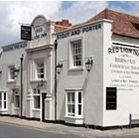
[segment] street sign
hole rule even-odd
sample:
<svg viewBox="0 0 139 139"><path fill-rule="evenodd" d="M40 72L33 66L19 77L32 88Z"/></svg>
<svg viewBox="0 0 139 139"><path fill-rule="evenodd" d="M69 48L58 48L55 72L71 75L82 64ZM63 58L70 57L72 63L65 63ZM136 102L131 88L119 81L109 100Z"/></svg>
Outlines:
<svg viewBox="0 0 139 139"><path fill-rule="evenodd" d="M25 26L21 25L21 40L31 40L31 26Z"/></svg>

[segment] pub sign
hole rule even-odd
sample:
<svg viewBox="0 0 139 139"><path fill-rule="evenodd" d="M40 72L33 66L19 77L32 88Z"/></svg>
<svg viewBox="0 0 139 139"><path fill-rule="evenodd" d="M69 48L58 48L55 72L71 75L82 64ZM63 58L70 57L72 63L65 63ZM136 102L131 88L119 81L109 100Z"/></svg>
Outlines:
<svg viewBox="0 0 139 139"><path fill-rule="evenodd" d="M21 25L21 40L31 40L31 33L32 35L31 30L31 26L27 26Z"/></svg>

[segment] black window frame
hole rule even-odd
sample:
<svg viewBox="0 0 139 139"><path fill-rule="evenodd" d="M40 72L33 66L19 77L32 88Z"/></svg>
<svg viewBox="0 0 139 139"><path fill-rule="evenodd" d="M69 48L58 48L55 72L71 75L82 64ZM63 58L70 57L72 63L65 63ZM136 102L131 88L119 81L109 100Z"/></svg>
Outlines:
<svg viewBox="0 0 139 139"><path fill-rule="evenodd" d="M106 110L117 110L117 88L115 87L106 87Z"/></svg>

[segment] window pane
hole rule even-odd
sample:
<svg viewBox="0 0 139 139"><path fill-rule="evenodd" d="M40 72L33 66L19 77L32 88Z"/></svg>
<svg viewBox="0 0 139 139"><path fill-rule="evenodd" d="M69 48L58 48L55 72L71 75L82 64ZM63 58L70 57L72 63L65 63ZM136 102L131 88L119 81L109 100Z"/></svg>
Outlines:
<svg viewBox="0 0 139 139"><path fill-rule="evenodd" d="M72 105L72 113L75 113L75 105Z"/></svg>
<svg viewBox="0 0 139 139"><path fill-rule="evenodd" d="M2 93L0 93L0 100L2 100Z"/></svg>
<svg viewBox="0 0 139 139"><path fill-rule="evenodd" d="M2 101L0 101L0 110L2 107Z"/></svg>
<svg viewBox="0 0 139 139"><path fill-rule="evenodd" d="M36 88L34 88L34 94L36 94Z"/></svg>
<svg viewBox="0 0 139 139"><path fill-rule="evenodd" d="M14 69L15 69L14 66L10 67L9 71L10 69L10 79L14 79L15 78L15 74Z"/></svg>
<svg viewBox="0 0 139 139"><path fill-rule="evenodd" d="M6 109L6 101L4 101L4 109Z"/></svg>
<svg viewBox="0 0 139 139"><path fill-rule="evenodd" d="M78 115L81 115L81 111L82 107L81 109L81 104L79 104L78 107Z"/></svg>
<svg viewBox="0 0 139 139"><path fill-rule="evenodd" d="M70 94L72 95L72 101L74 104L75 100L75 93Z"/></svg>
<svg viewBox="0 0 139 139"><path fill-rule="evenodd" d="M19 107L19 95L16 95L15 98L15 107Z"/></svg>
<svg viewBox="0 0 139 139"><path fill-rule="evenodd" d="M6 100L6 93L4 93L4 100Z"/></svg>
<svg viewBox="0 0 139 139"><path fill-rule="evenodd" d="M34 108L40 108L40 96L34 96Z"/></svg>
<svg viewBox="0 0 139 139"><path fill-rule="evenodd" d="M75 114L75 93L74 92L71 92L67 93L67 113L68 111L67 115L72 116L76 115Z"/></svg>
<svg viewBox="0 0 139 139"><path fill-rule="evenodd" d="M79 92L78 97L78 103L81 103L82 95L81 97L81 92Z"/></svg>
<svg viewBox="0 0 139 139"><path fill-rule="evenodd" d="M44 78L44 74L41 74L40 78Z"/></svg>
<svg viewBox="0 0 139 139"><path fill-rule="evenodd" d="M38 94L40 94L40 89L38 89Z"/></svg>
<svg viewBox="0 0 139 139"><path fill-rule="evenodd" d="M70 93L68 93L67 96L67 101L70 102Z"/></svg>

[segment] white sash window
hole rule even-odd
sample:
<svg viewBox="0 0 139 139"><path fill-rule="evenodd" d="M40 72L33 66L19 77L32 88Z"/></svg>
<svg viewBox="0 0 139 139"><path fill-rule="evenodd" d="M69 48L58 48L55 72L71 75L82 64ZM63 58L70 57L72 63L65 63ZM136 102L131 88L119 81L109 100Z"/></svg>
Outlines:
<svg viewBox="0 0 139 139"><path fill-rule="evenodd" d="M9 81L14 81L15 79L15 71L14 73L15 67L13 66L9 66Z"/></svg>
<svg viewBox="0 0 139 139"><path fill-rule="evenodd" d="M82 65L82 47L81 40L75 40L77 41L72 41L71 44L71 52L72 58L71 56L72 60L72 66L75 67L81 67Z"/></svg>
<svg viewBox="0 0 139 139"><path fill-rule="evenodd" d="M0 110L7 110L7 93L5 92L0 92Z"/></svg>
<svg viewBox="0 0 139 139"><path fill-rule="evenodd" d="M34 103L34 109L40 109L40 90L38 89L34 89L34 95L33 93Z"/></svg>
<svg viewBox="0 0 139 139"><path fill-rule="evenodd" d="M83 117L83 96L81 91L68 91L66 94L66 116L69 117Z"/></svg>

